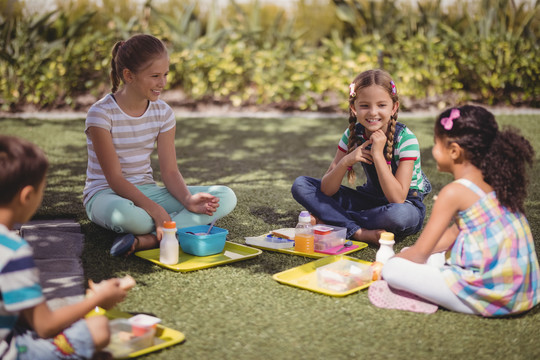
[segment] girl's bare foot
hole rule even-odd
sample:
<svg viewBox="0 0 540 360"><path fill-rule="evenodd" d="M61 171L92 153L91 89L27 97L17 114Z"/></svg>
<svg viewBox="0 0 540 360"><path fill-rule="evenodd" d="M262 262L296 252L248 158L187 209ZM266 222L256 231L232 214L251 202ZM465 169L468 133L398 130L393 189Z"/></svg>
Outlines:
<svg viewBox="0 0 540 360"><path fill-rule="evenodd" d="M136 235L132 246L128 252L127 252L126 256L128 256L137 251L151 249L155 248L159 246L159 242L154 234L144 234L142 235Z"/></svg>
<svg viewBox="0 0 540 360"><path fill-rule="evenodd" d="M311 225L322 224L324 224L321 220L314 216L310 214L310 219Z"/></svg>
<svg viewBox="0 0 540 360"><path fill-rule="evenodd" d="M353 236L353 239L359 241L365 242L372 245L379 245L379 240L381 232L382 233L386 231L382 229L370 230L361 228L357 230Z"/></svg>

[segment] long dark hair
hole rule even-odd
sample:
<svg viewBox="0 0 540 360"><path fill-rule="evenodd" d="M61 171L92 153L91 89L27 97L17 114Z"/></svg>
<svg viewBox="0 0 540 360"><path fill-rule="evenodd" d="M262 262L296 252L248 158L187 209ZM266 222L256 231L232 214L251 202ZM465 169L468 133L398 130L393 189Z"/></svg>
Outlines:
<svg viewBox="0 0 540 360"><path fill-rule="evenodd" d="M467 160L480 169L484 177L484 181L493 187L501 204L513 211L518 211L524 213L524 201L527 195L528 176L526 165L532 166L534 158L534 150L529 141L522 136L516 128L510 127L500 130L493 114L484 108L479 106L466 105L461 107L447 110L440 114L435 124L434 133L437 138L446 139L447 143L454 142L464 149ZM451 115L454 110L454 116Z"/></svg>

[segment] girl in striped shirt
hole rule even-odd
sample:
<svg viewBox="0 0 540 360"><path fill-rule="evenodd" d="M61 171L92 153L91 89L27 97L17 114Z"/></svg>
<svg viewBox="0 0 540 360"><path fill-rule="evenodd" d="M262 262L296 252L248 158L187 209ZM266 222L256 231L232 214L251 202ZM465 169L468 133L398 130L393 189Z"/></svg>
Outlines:
<svg viewBox="0 0 540 360"><path fill-rule="evenodd" d="M425 213L424 196L431 191L431 185L421 169L419 144L414 134L403 124L397 121L399 105L397 89L389 74L379 69L362 72L349 86L349 126L340 140L336 154L326 173L321 180L305 176L298 177L292 187L293 197L310 212L317 222L343 227L347 227L347 238L366 242L377 246L380 233L387 231L394 233L397 239L416 233L422 228ZM347 174L350 183L354 183L355 177L353 165L361 163L367 179L365 184L354 189L340 184Z"/></svg>
<svg viewBox="0 0 540 360"><path fill-rule="evenodd" d="M157 247L163 233L162 226L164 221L175 221L178 228L207 224L230 213L236 205L237 200L233 191L225 186L187 186L178 168L175 145L176 120L172 109L159 97L165 86L169 68L169 57L164 44L158 39L150 35L136 35L125 41L117 42L113 48L111 66L112 92L93 105L87 115L85 131L87 136L88 160L87 177L83 195L83 199L89 219L101 226L122 234L115 239L110 253L115 256L129 254L133 251ZM154 180L150 157L156 145L163 186L158 186Z"/></svg>
<svg viewBox="0 0 540 360"><path fill-rule="evenodd" d="M389 260L382 269L382 280L371 285L369 292L371 301L377 306L416 311L422 308L426 312L435 311L438 305L453 311L490 317L520 313L530 309L540 301L540 270L531 231L524 213L527 181L526 165L534 162L534 151L530 143L512 128L500 131L493 115L484 108L476 106L463 106L458 108L448 109L439 116L435 124L435 144L432 151L439 171L451 173L455 180L441 190L434 204L431 216L424 230L414 245ZM446 256L438 256L444 251Z"/></svg>

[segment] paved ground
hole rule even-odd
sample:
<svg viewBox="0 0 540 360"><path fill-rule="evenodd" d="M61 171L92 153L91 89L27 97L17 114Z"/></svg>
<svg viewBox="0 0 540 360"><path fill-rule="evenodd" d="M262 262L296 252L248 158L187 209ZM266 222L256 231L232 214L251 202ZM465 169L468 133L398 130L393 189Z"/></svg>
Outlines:
<svg viewBox="0 0 540 360"><path fill-rule="evenodd" d="M27 223L17 228L22 236L33 247L36 264L40 271L40 278L46 299L51 308L57 308L78 301L83 297L85 292L84 279L84 274L80 257L82 253L84 242L84 236L81 232L80 225L72 220L41 220Z"/></svg>
<svg viewBox="0 0 540 360"><path fill-rule="evenodd" d="M285 112L277 110L273 110L257 111L255 107L246 109L227 106L208 106L204 111L193 111L186 109L172 106L177 118L225 117L274 118L302 117L311 118L345 118L349 115L342 111L332 112L313 112L299 111ZM0 118L27 118L50 119L82 119L86 118L86 111L75 111L67 109L68 110L34 111L12 113L0 111ZM489 105L478 104L485 107L495 115L540 115L540 108L513 107L503 106L490 107ZM433 109L408 112L409 111L400 111L399 118L433 117L437 116L443 109Z"/></svg>

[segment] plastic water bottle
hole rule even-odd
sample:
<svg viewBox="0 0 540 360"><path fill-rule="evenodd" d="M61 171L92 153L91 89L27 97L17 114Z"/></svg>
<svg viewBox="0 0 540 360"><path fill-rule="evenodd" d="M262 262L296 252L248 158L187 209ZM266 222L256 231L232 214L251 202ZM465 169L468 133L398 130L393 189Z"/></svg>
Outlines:
<svg viewBox="0 0 540 360"><path fill-rule="evenodd" d="M173 265L178 263L179 255L179 243L176 237L176 231L177 233L176 224L174 221L165 221L163 224L163 236L160 242L160 262L169 265Z"/></svg>
<svg viewBox="0 0 540 360"><path fill-rule="evenodd" d="M379 241L380 247L376 254L376 261L383 264L395 254L393 247L395 243L394 238L394 234L389 232L381 233Z"/></svg>
<svg viewBox="0 0 540 360"><path fill-rule="evenodd" d="M295 251L307 253L314 253L314 235L313 228L311 224L311 217L308 211L302 211L299 216L297 225L295 229Z"/></svg>

